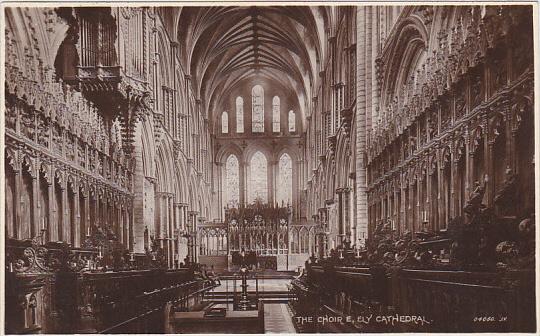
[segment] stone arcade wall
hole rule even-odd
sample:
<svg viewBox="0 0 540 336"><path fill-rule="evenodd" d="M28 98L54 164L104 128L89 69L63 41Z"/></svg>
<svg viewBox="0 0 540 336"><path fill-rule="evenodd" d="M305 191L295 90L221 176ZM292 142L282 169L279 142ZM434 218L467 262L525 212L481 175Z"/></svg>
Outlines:
<svg viewBox="0 0 540 336"><path fill-rule="evenodd" d="M522 120L532 120L533 104L533 55L532 6L442 6L438 7L412 6L404 9L376 59L378 99L377 114L372 115L372 127L367 132L367 170L370 235L381 222L390 226L399 234L424 230L433 231L449 229L453 221L466 220L466 201L482 187L482 200L488 206L496 205L495 211L501 215L522 218L530 215L534 206L532 186L523 182L531 178L534 168L530 163L533 153L533 126ZM521 190L510 199L502 200L497 196L511 184ZM418 59L417 63L404 63L412 59Z"/></svg>

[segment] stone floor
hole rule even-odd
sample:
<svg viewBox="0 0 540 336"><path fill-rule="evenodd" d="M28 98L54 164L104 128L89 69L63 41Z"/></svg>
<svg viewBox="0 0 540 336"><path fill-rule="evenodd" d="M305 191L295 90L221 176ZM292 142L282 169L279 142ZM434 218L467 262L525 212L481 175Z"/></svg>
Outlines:
<svg viewBox="0 0 540 336"><path fill-rule="evenodd" d="M264 308L265 322L264 321L265 329L265 333L296 333L292 319L291 313L289 309L287 304L265 304Z"/></svg>

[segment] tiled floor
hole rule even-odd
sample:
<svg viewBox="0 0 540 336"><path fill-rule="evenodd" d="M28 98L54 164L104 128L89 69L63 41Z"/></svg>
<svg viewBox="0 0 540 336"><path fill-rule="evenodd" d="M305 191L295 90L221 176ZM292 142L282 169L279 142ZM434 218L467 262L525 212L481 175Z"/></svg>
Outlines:
<svg viewBox="0 0 540 336"><path fill-rule="evenodd" d="M265 329L265 333L296 333L290 312L286 304L265 304L264 308L265 322L264 321Z"/></svg>

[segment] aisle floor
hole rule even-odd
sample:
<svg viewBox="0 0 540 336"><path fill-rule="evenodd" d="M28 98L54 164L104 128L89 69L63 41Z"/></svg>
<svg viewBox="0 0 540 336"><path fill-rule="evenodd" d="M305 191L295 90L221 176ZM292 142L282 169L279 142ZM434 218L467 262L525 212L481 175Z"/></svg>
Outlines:
<svg viewBox="0 0 540 336"><path fill-rule="evenodd" d="M265 333L296 333L293 322L291 314L287 304L265 304L264 308L265 322L264 321L265 329Z"/></svg>

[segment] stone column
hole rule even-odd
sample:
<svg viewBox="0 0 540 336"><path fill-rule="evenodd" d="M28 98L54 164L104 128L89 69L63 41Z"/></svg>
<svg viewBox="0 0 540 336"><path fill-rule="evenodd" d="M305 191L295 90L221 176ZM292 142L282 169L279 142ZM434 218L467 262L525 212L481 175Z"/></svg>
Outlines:
<svg viewBox="0 0 540 336"><path fill-rule="evenodd" d="M444 164L441 159L439 162L440 164L437 170L438 176L438 212L439 210L438 219L438 228L436 229L441 229L446 228L446 219L443 215L443 210L445 206L444 202L442 202L442 195L445 191L443 187L444 186L443 175L444 168Z"/></svg>
<svg viewBox="0 0 540 336"><path fill-rule="evenodd" d="M224 221L224 209L226 205L225 194L226 176L225 165L219 161L215 163L217 175L216 177L217 183L216 182L217 192L218 197L217 202L220 207L219 215L221 221ZM240 194L240 187L239 192Z"/></svg>
<svg viewBox="0 0 540 336"><path fill-rule="evenodd" d="M250 165L246 162L244 162L243 167L245 168L240 171L242 172L243 170L243 174L241 174L240 178L243 183L241 192L243 197L243 201L240 203L245 205L248 204L249 200L249 192L248 187L250 179Z"/></svg>
<svg viewBox="0 0 540 336"><path fill-rule="evenodd" d="M268 163L267 179L268 181L267 189L268 195L268 203L271 204L275 204L277 192L276 191L277 185L276 181L277 175L277 162L274 160L269 160Z"/></svg>
<svg viewBox="0 0 540 336"><path fill-rule="evenodd" d="M189 133L192 128L192 109L190 97L191 97L191 75L186 74L184 80L185 78L185 92L184 96L187 100L187 109L186 120L187 126L185 130L185 148L187 149L187 153L188 158L193 159L192 139L189 135Z"/></svg>
<svg viewBox="0 0 540 336"><path fill-rule="evenodd" d="M198 212L194 212L193 215L193 232L194 236L192 250L193 248L193 253L192 255L194 259L194 262L198 262L199 251L198 247L200 244L197 239L198 225L197 227L198 216Z"/></svg>
<svg viewBox="0 0 540 336"><path fill-rule="evenodd" d="M355 211L354 207L355 203L355 196L356 196L353 189L349 188L348 189L348 197L347 199L349 203L349 230L351 233L351 243L353 244L357 244L357 238L358 240L357 232L357 228L355 224L356 222L354 217L355 215Z"/></svg>
<svg viewBox="0 0 540 336"><path fill-rule="evenodd" d="M414 238L414 234L415 224L414 222L415 218L414 212L416 208L416 204L414 203L416 198L415 195L415 186L416 182L415 180L415 184L412 184L408 180L408 189L409 193L408 206L408 212L409 210L408 217L408 228L412 233Z"/></svg>
<svg viewBox="0 0 540 336"><path fill-rule="evenodd" d="M86 193L83 193L84 207L84 211L85 217L84 222L85 226L80 229L84 231L85 237L90 235L90 228L91 226L90 219L89 194L90 196L89 191L85 187Z"/></svg>
<svg viewBox="0 0 540 336"><path fill-rule="evenodd" d="M345 231L343 214L344 210L343 203L343 189L341 188L336 190L336 192L338 196L338 234L339 238L338 245L343 242Z"/></svg>
<svg viewBox="0 0 540 336"><path fill-rule="evenodd" d="M118 207L119 215L119 220L121 224L122 230L122 242L126 248L129 248L130 244L130 228L129 228L127 215L125 209L127 200L123 199L122 200L119 204L119 209Z"/></svg>
<svg viewBox="0 0 540 336"><path fill-rule="evenodd" d="M174 231L175 226L174 205L173 199L174 195L170 194L168 198L169 212L169 224L168 235L169 241L168 239L169 251L169 260L170 268L173 268L174 264L174 256L175 252L174 243Z"/></svg>
<svg viewBox="0 0 540 336"><path fill-rule="evenodd" d="M16 171L14 168L14 174L15 182L13 208L15 219L13 230L13 234L14 238L19 239L21 238L20 230L21 228L20 210L21 198L21 190L22 182L21 180L22 176L22 172L19 167Z"/></svg>
<svg viewBox="0 0 540 336"><path fill-rule="evenodd" d="M159 219L160 214L159 207L159 201L158 192L156 191L154 192L153 205L153 224L148 225L144 225L144 226L148 231L148 235L151 236L152 234L157 238L159 234L159 228L160 222L159 224L160 217ZM145 240L144 244L150 244L148 243L150 242Z"/></svg>
<svg viewBox="0 0 540 336"><path fill-rule="evenodd" d="M384 220L386 217L387 210L386 195L384 189L382 191L381 189L380 203L381 207L380 216L379 220ZM385 188L383 187L382 187L381 188Z"/></svg>
<svg viewBox="0 0 540 336"><path fill-rule="evenodd" d="M496 164L493 159L493 148L495 143L495 139L488 139L488 130L485 133L485 145L486 147L484 153L485 153L484 164L486 168L486 173L488 177L488 180L486 184L485 194L484 201L487 206L488 207L492 206L492 202L494 195L495 184L494 171L494 164ZM498 163L503 165L503 162ZM480 181L481 185L484 182Z"/></svg>
<svg viewBox="0 0 540 336"><path fill-rule="evenodd" d="M59 238L60 240L65 242L69 242L69 237L66 237L66 224L68 223L67 216L67 197L66 182L64 178L60 186L61 197L62 207L62 213L59 214L60 222L59 234Z"/></svg>
<svg viewBox="0 0 540 336"><path fill-rule="evenodd" d="M127 210L127 206L125 202L121 209L122 213L123 222L125 233L125 241L126 247L127 247L132 251L134 250L133 245L134 245L133 228L132 224L133 222L131 220L129 211Z"/></svg>
<svg viewBox="0 0 540 336"><path fill-rule="evenodd" d="M32 175L32 197L33 219L33 227L31 228L32 236L33 237L37 236L41 234L41 224L39 220L39 192L38 194L39 188L39 174L36 170Z"/></svg>
<svg viewBox="0 0 540 336"><path fill-rule="evenodd" d="M423 206L422 196L424 191L423 190L423 178L425 177L421 177L419 181L418 178L415 183L416 185L416 205L415 203L416 213L416 223L412 224L417 226L416 227L412 229L414 230L421 231L423 224L422 212Z"/></svg>
<svg viewBox="0 0 540 336"><path fill-rule="evenodd" d="M195 211L187 211L188 221L188 230L189 234L188 243L188 251L189 261L194 263L196 259L195 255L196 251L196 243L197 239L196 230L196 216L197 212Z"/></svg>
<svg viewBox="0 0 540 336"><path fill-rule="evenodd" d="M461 154L466 156L464 158L465 160L465 172L463 172L465 175L465 188L463 198L464 196L464 201L463 203L465 204L468 198L472 184L471 182L472 178L472 163L471 148L469 131L467 130L466 129L465 140L465 153Z"/></svg>
<svg viewBox="0 0 540 336"><path fill-rule="evenodd" d="M392 189L393 195L393 214L391 218L392 218L392 230L398 230L397 228L399 224L398 218L399 218L400 205L398 202L398 190L394 187L393 191Z"/></svg>
<svg viewBox="0 0 540 336"><path fill-rule="evenodd" d="M180 228L185 231L186 229L187 231L187 203L180 203Z"/></svg>
<svg viewBox="0 0 540 336"><path fill-rule="evenodd" d="M115 204L115 212L117 223L117 228L119 239L119 240L123 245L127 247L128 246L127 241L127 230L125 223L123 219L123 207L122 203L120 199L118 199L118 200Z"/></svg>
<svg viewBox="0 0 540 336"><path fill-rule="evenodd" d="M292 199L292 206L295 211L294 218L299 219L302 217L301 197L303 186L302 187L303 178L302 174L303 170L303 159L298 159L295 164L292 165L292 191L291 195Z"/></svg>
<svg viewBox="0 0 540 336"><path fill-rule="evenodd" d="M427 220L429 221L427 230L431 231L435 230L433 219L432 207L431 198L432 193L431 190L432 176L430 173L430 169L432 169L428 166L425 177L427 179L426 182L426 188L424 196L425 203L425 210L427 214Z"/></svg>
<svg viewBox="0 0 540 336"><path fill-rule="evenodd" d="M148 227L150 235L155 229L155 238L159 238L161 230L161 193L159 192L155 192L154 197L154 228Z"/></svg>
<svg viewBox="0 0 540 336"><path fill-rule="evenodd" d="M101 219L100 207L101 197L99 190L100 189L96 189L96 198L95 217L95 225L98 226L102 226Z"/></svg>
<svg viewBox="0 0 540 336"><path fill-rule="evenodd" d="M73 188L73 201L74 207L73 211L74 211L73 217L75 218L75 222L73 224L72 228L73 232L71 233L74 238L72 242L73 246L77 248L81 246L81 240L80 242L81 232L81 221L80 206L79 193L79 189L77 185L76 184Z"/></svg>
<svg viewBox="0 0 540 336"><path fill-rule="evenodd" d="M182 203L176 202L175 205L175 250L178 266L182 260L180 253L180 248L182 238L183 239L180 234L183 225L182 222L182 215L183 217L182 208Z"/></svg>
<svg viewBox="0 0 540 336"><path fill-rule="evenodd" d="M164 240L166 237L167 230L168 224L168 218L167 199L167 195L163 192L160 197L160 203L161 217L160 222L161 220L159 239L160 237L160 243L162 248L166 250L166 245Z"/></svg>
<svg viewBox="0 0 540 336"><path fill-rule="evenodd" d="M375 66L372 63L372 57L376 56L377 50L371 46L375 43L371 38L372 31L371 22L371 6L356 7L357 16L356 17L357 40L356 47L356 74L357 78L356 93L356 126L354 132L356 132L356 142L352 148L356 149L355 158L356 158L355 169L356 199L355 197L356 209L356 231L358 237L368 238L369 217L368 208L367 185L367 164L366 160L367 156L367 149L366 145L367 133L371 123L371 106L375 110L376 102L372 101L372 97L377 98L375 87L371 88L375 82L375 76L372 76L372 70Z"/></svg>
<svg viewBox="0 0 540 336"><path fill-rule="evenodd" d="M179 211L180 203L174 201L174 198L173 200L173 219L174 217L173 224L173 230L176 231L180 226L179 224L180 220L179 215Z"/></svg>
<svg viewBox="0 0 540 336"><path fill-rule="evenodd" d="M54 177L52 181L47 181L47 186L49 205L49 214L47 232L49 241L58 241L56 225L57 225L54 220L55 207L55 188Z"/></svg>
<svg viewBox="0 0 540 336"><path fill-rule="evenodd" d="M404 181L402 177L401 179L400 188L401 188L400 195L400 199L401 203L400 208L400 224L399 222L397 226L398 228L398 234L400 234L405 231L406 227L407 219L407 215L406 192L406 188L404 188L408 182L409 181Z"/></svg>
<svg viewBox="0 0 540 336"><path fill-rule="evenodd" d="M450 196L451 194L450 201L450 214L449 218L453 218L457 215L456 208L456 204L458 200L456 200L456 192L458 180L457 163L458 162L457 157L456 149L454 147L451 154L451 162L450 160L451 168L451 178L450 185L451 189Z"/></svg>

